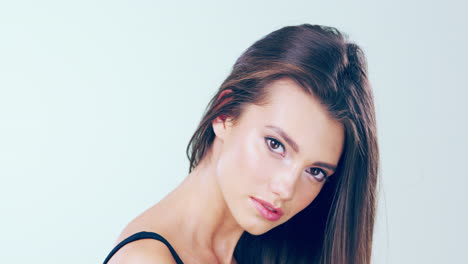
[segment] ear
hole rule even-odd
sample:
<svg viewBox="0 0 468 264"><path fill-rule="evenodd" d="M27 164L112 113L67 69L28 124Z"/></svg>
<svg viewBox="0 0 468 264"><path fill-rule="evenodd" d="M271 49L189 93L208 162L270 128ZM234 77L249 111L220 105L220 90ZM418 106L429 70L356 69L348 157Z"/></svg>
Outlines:
<svg viewBox="0 0 468 264"><path fill-rule="evenodd" d="M220 115L212 121L212 127L214 132L216 136L217 137L223 141L226 137L227 135L230 131L232 127L232 118L229 117L225 115Z"/></svg>

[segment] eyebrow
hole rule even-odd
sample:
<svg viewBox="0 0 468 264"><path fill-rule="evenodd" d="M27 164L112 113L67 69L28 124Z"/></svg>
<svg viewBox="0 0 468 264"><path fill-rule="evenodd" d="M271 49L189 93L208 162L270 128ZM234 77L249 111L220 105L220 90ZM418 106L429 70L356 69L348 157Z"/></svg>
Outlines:
<svg viewBox="0 0 468 264"><path fill-rule="evenodd" d="M292 148L296 153L299 153L300 151L298 144L282 129L279 127L272 125L266 125L265 127L270 129L274 131L280 135ZM312 164L313 165L323 167L328 169L334 172L336 171L336 166L325 162L318 161Z"/></svg>

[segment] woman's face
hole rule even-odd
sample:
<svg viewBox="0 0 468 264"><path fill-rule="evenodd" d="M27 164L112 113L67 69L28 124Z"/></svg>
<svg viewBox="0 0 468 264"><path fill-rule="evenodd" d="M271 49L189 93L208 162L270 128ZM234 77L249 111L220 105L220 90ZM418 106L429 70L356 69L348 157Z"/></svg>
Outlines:
<svg viewBox="0 0 468 264"><path fill-rule="evenodd" d="M325 182L323 177L332 175L341 155L344 141L344 131L341 123L329 117L324 107L313 96L306 94L292 79L284 78L271 83L267 87L269 104L262 106L250 105L245 108L235 127L228 119L224 122L219 118L212 122L216 136L215 141L219 149L216 167L216 178L225 201L235 220L248 232L255 235L262 234L287 221L310 204L319 193ZM282 210L283 214L272 211L257 202L262 200Z"/></svg>

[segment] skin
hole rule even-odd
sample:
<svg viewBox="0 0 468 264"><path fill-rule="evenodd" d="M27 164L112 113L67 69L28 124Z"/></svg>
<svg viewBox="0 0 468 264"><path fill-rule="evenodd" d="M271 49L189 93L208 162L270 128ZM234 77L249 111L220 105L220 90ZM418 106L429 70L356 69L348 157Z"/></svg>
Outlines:
<svg viewBox="0 0 468 264"><path fill-rule="evenodd" d="M155 205L136 218L125 228L117 242L135 233L143 230L156 232L164 236L173 246L181 258L187 263L234 263L233 254L236 245L244 230L255 235L262 234L287 221L311 203L319 193L324 183L317 180L323 177L322 170L330 177L334 172L326 168L312 164L318 161L336 165L342 153L344 140L344 128L339 122L330 118L325 108L312 96L307 94L292 80L285 78L273 82L265 88L269 90L268 105L262 106L248 105L235 125L230 118L223 120L218 118L211 122L216 136L210 149L199 164L176 189ZM251 197L261 199L281 208L285 214L278 220L273 222L265 219L253 205ZM139 246L146 245L147 250L139 250L138 255L156 251L167 256L169 251L157 241L141 240ZM120 261L137 250L137 244L130 243L117 252L110 263L131 263ZM300 150L298 153L274 130L266 128L267 124L282 128L297 144Z"/></svg>

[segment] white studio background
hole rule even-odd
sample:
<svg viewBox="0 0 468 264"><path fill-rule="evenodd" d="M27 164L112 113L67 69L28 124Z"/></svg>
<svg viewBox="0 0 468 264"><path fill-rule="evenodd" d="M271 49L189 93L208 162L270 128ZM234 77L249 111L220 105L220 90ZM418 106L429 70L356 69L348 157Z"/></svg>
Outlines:
<svg viewBox="0 0 468 264"><path fill-rule="evenodd" d="M465 191L468 181L465 169L467 142L467 21L462 1L395 1L384 3L369 1L223 1L188 1L184 2L154 1L2 1L0 8L0 263L102 263L120 232L130 220L159 200L180 183L189 171L185 148L209 100L229 72L236 58L257 39L283 26L307 23L335 26L364 48L369 62L369 75L375 92L381 153L381 189L374 241L373 263L466 263L467 209L468 197Z"/></svg>

